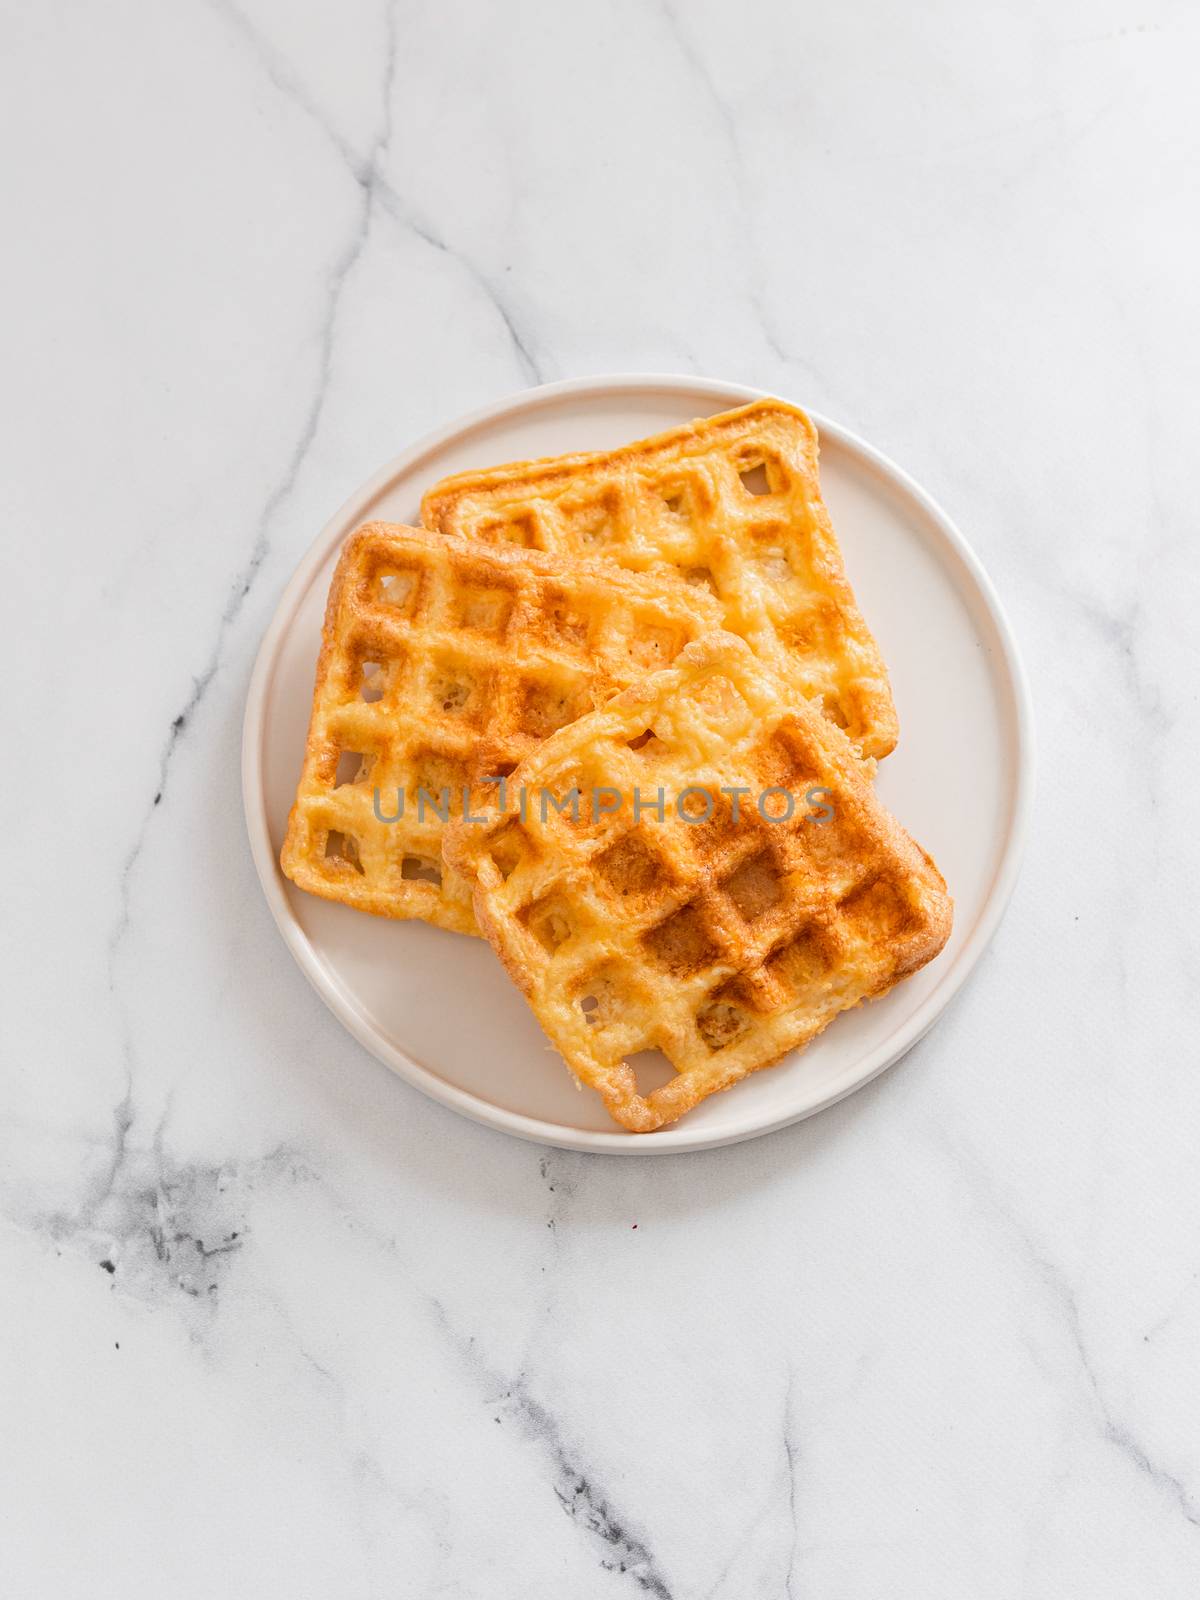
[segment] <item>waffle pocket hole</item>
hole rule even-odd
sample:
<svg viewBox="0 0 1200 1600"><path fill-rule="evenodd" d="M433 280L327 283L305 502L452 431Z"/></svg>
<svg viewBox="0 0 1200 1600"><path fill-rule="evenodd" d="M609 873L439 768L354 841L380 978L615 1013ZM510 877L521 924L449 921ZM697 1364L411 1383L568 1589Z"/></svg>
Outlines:
<svg viewBox="0 0 1200 1600"><path fill-rule="evenodd" d="M374 754L344 750L340 752L334 778L334 788L361 783L369 778L377 758Z"/></svg>
<svg viewBox="0 0 1200 1600"><path fill-rule="evenodd" d="M783 891L775 865L769 851L762 851L751 859L743 863L725 883L724 888L743 919L751 924L783 900Z"/></svg>
<svg viewBox="0 0 1200 1600"><path fill-rule="evenodd" d="M565 909L560 904L543 902L530 907L526 916L527 926L547 952L553 954L571 937L574 929Z"/></svg>
<svg viewBox="0 0 1200 1600"><path fill-rule="evenodd" d="M348 867L363 876L364 872L357 841L352 835L332 830L327 835L325 847L325 859L337 867Z"/></svg>
<svg viewBox="0 0 1200 1600"><path fill-rule="evenodd" d="M442 881L442 872L440 866L430 858L414 856L404 856L401 865L401 877L403 881L427 883L440 888Z"/></svg>
<svg viewBox="0 0 1200 1600"><path fill-rule="evenodd" d="M465 674L447 674L438 679L434 686L433 692L434 700L440 707L443 713L454 716L461 716L467 709L475 692L476 686L475 680Z"/></svg>
<svg viewBox="0 0 1200 1600"><path fill-rule="evenodd" d="M410 570L384 570L377 578L376 596L382 603L409 613L414 610L419 590L419 574Z"/></svg>
<svg viewBox="0 0 1200 1600"><path fill-rule="evenodd" d="M676 1069L663 1051L655 1047L637 1053L627 1058L625 1064L633 1071L637 1092L644 1099L668 1084L677 1076Z"/></svg>
<svg viewBox="0 0 1200 1600"><path fill-rule="evenodd" d="M649 728L626 743L631 752L645 750L651 743L657 739L657 735L653 729Z"/></svg>
<svg viewBox="0 0 1200 1600"><path fill-rule="evenodd" d="M690 528L693 522L692 485L679 479L666 478L654 487L661 504L665 520L669 528L673 525L672 531L679 532Z"/></svg>
<svg viewBox="0 0 1200 1600"><path fill-rule="evenodd" d="M367 703L376 703L382 699L389 685L390 672L386 664L375 661L363 661L361 665L360 687L359 691L361 700Z"/></svg>
<svg viewBox="0 0 1200 1600"><path fill-rule="evenodd" d="M537 529L532 513L512 517L487 519L479 523L476 529L477 536L491 543L509 543L526 548L535 548L537 544Z"/></svg>
<svg viewBox="0 0 1200 1600"><path fill-rule="evenodd" d="M524 695L523 718L527 732L536 737L545 738L575 720L580 715L581 707L580 697L572 690L548 684L533 683L527 686Z"/></svg>
<svg viewBox="0 0 1200 1600"><path fill-rule="evenodd" d="M755 566L761 577L771 584L780 585L790 582L794 575L793 569L785 550L777 546L771 546L761 551L755 558Z"/></svg>
<svg viewBox="0 0 1200 1600"><path fill-rule="evenodd" d="M513 596L506 588L467 587L458 596L457 609L459 626L498 636L505 628L512 611Z"/></svg>
<svg viewBox="0 0 1200 1600"><path fill-rule="evenodd" d="M835 961L837 948L835 937L814 924L800 932L795 938L775 952L767 963L767 975L791 996L811 991L825 980Z"/></svg>
<svg viewBox="0 0 1200 1600"><path fill-rule="evenodd" d="M490 852L491 859L502 879L507 882L520 864L524 856L523 836L518 825L514 823L498 833L492 844Z"/></svg>
<svg viewBox="0 0 1200 1600"><path fill-rule="evenodd" d="M839 906L840 915L850 930L864 929L876 938L896 939L918 926L920 919L905 898L898 885L885 878L878 878L854 890Z"/></svg>
<svg viewBox="0 0 1200 1600"><path fill-rule="evenodd" d="M747 466L740 470L739 475L743 489L749 494L756 497L768 495L772 492L766 468L764 463L759 462L752 465Z"/></svg>
<svg viewBox="0 0 1200 1600"><path fill-rule="evenodd" d="M630 833L619 839L595 858L595 870L619 895L644 894L662 882L664 873L657 857L637 833Z"/></svg>
<svg viewBox="0 0 1200 1600"><path fill-rule="evenodd" d="M751 1024L748 1016L741 1008L725 1000L714 1000L701 1008L696 1017L697 1029L703 1041L711 1051L716 1052L729 1046L741 1038L749 1031Z"/></svg>
<svg viewBox="0 0 1200 1600"><path fill-rule="evenodd" d="M636 630L629 641L629 653L632 660L639 665L652 669L668 665L678 653L682 643L680 636L673 629L644 625Z"/></svg>
<svg viewBox="0 0 1200 1600"><path fill-rule="evenodd" d="M694 904L683 908L644 936L643 943L651 955L675 977L685 977L710 965L718 959L719 952Z"/></svg>
<svg viewBox="0 0 1200 1600"><path fill-rule="evenodd" d="M609 971L602 969L593 973L590 979L584 979L577 1002L579 1010L588 1026L600 1028L608 1026L619 1019L622 1003L622 995L619 983Z"/></svg>
<svg viewBox="0 0 1200 1600"><path fill-rule="evenodd" d="M615 506L606 499L580 508L573 516L568 513L570 530L581 548L587 549L600 547L619 538L619 529L614 516Z"/></svg>
<svg viewBox="0 0 1200 1600"><path fill-rule="evenodd" d="M552 597L545 606L544 616L548 631L554 640L560 644L574 647L586 645L588 633L588 620L563 597Z"/></svg>

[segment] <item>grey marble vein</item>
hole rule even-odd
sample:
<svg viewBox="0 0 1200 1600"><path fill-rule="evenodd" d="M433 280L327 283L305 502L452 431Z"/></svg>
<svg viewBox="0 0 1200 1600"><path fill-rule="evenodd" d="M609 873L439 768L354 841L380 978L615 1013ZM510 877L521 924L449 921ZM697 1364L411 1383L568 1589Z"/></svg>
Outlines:
<svg viewBox="0 0 1200 1600"><path fill-rule="evenodd" d="M370 201L376 203L393 221L459 269L475 289L482 294L500 320L513 349L522 378L537 383L544 381L533 347L531 332L521 329L515 309L501 291L498 279L453 245L428 219L420 218L385 176L384 161L391 135L390 106L395 70L396 30L395 4L389 8L389 48L385 90L389 104L388 138L360 156L295 75L279 52L230 0L206 0L244 35L273 86L314 122Z"/></svg>
<svg viewBox="0 0 1200 1600"><path fill-rule="evenodd" d="M248 557L233 581L204 666L195 676L185 704L171 721L160 755L156 788L122 864L119 880L118 914L109 933L107 959L110 991L118 992L118 963L130 928L133 884L154 818L166 795L175 754L222 663L227 641L271 549L270 536L274 521L292 494L319 428L329 386L338 311L346 285L368 242L372 193L366 188L354 230L344 246L327 281L317 341L317 371L298 434L283 471L263 505L256 524ZM107 1199L126 1152L126 1141L134 1119L134 1067L132 1038L125 1001L118 995L125 1088L112 1113L114 1126L113 1153L109 1175L92 1204L94 1209ZM396 57L394 7L390 9L379 127L367 161L372 168L387 148L392 129L391 106ZM235 16L233 7L220 7Z"/></svg>
<svg viewBox="0 0 1200 1600"><path fill-rule="evenodd" d="M1092 1419L1102 1438L1116 1449L1135 1471L1151 1482L1187 1523L1200 1529L1200 1500L1179 1476L1158 1462L1134 1425L1119 1414L1088 1346L1077 1293L1064 1268L1050 1257L1015 1211L1004 1203L996 1183L981 1161L961 1142L955 1142L956 1168L970 1178L974 1195L1004 1227L1009 1237L1016 1243L1025 1262L1048 1291L1076 1362L1078 1375L1090 1403Z"/></svg>
<svg viewBox="0 0 1200 1600"><path fill-rule="evenodd" d="M249 1215L256 1191L281 1181L292 1183L310 1180L310 1170L296 1154L281 1148L257 1160L230 1163L178 1162L166 1152L161 1126L151 1147L136 1147L123 1137L119 1155L103 1186L76 1212L24 1218L24 1225L61 1245L68 1245L86 1256L111 1280L111 1290L157 1304L174 1295L214 1307L230 1267L230 1260L242 1249L250 1228Z"/></svg>
<svg viewBox="0 0 1200 1600"><path fill-rule="evenodd" d="M728 99L720 92L710 68L673 0L657 0L657 6L688 73L700 90L729 157L729 180L735 216L733 231L741 241L745 273L745 300L768 351L786 366L798 365L819 383L826 393L832 392L826 379L814 368L808 355L797 357L787 347L784 335L769 308L762 261L757 242L757 217L751 202L755 178L745 158L736 117Z"/></svg>
<svg viewBox="0 0 1200 1600"><path fill-rule="evenodd" d="M498 1406L545 1455L552 1469L551 1489L567 1517L601 1545L600 1566L631 1581L637 1588L659 1600L677 1600L646 1535L626 1513L619 1509L553 1411L533 1394L523 1373L509 1380L491 1368L473 1336L465 1336L454 1327L443 1305L435 1299L431 1306L449 1342L467 1367L490 1405Z"/></svg>
<svg viewBox="0 0 1200 1600"><path fill-rule="evenodd" d="M784 1592L788 1600L797 1600L799 1592L796 1586L800 1541L798 1501L799 1479L801 1456L795 1396L795 1378L789 1367L782 1407L782 1439L785 1467L788 1515L791 1528L787 1567L784 1579Z"/></svg>
<svg viewBox="0 0 1200 1600"><path fill-rule="evenodd" d="M1200 1591L1197 1248L1198 981L1191 790L1197 773L1196 276L1199 14L1175 5L1089 29L1064 8L1018 0L990 15L747 1L735 17L688 7L452 6L425 0L350 0L337 10L235 0L172 9L132 0L123 8L27 7L0 65L11 213L0 270L9 316L0 389L8 454L0 488L13 560L0 599L9 825L0 839L6 990L0 1013L0 1270L5 1519L0 1589L33 1600L200 1600L252 1591L258 1600L481 1600L917 1596L924 1600L1193 1600ZM381 457L502 382L665 364L830 400L949 507L1008 607L1033 681L1042 778L1024 876L991 953L908 1065L803 1127L692 1158L616 1160L531 1148L471 1125L391 1079L323 1009L270 929L240 834L235 691L292 540ZM909 760L960 688L919 616L912 646L857 538L870 484L833 505L854 587L892 662L903 733L887 794L971 903L962 839L989 797L949 760L953 826ZM357 961L380 959L403 985L415 927L354 927ZM161 528L206 541L193 567Z"/></svg>

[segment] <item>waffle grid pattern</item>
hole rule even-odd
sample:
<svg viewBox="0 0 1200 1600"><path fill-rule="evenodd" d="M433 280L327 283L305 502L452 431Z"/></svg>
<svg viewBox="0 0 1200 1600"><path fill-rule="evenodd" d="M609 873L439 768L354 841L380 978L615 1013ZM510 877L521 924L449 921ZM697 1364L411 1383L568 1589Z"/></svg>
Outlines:
<svg viewBox="0 0 1200 1600"><path fill-rule="evenodd" d="M583 797L578 818L527 804L525 817L496 814L487 828L451 826L446 843L448 859L475 881L476 915L548 1033L580 1080L598 1090L614 1118L632 1131L650 1131L812 1038L841 1011L888 989L937 954L950 932L950 903L937 868L877 802L867 773L846 738L726 633L690 646L670 669L552 737L513 776L527 796L543 789L561 800L573 789ZM668 1083L642 1095L629 1057L660 1050L675 1071ZM601 788L652 801L634 823L631 803L605 816L586 801ZM680 795L685 809L708 820L684 821L677 810ZM814 820L829 802L832 820Z"/></svg>
<svg viewBox="0 0 1200 1600"><path fill-rule="evenodd" d="M464 787L473 807L490 793L484 780L509 773L541 740L645 674L668 664L689 641L719 625L719 610L710 598L672 584L516 549L496 549L398 525L370 524L359 530L342 553L331 588L303 772L282 853L283 869L301 888L370 912L396 918L417 917L460 932L477 933L468 887L441 860L445 816L461 813Z"/></svg>
<svg viewBox="0 0 1200 1600"><path fill-rule="evenodd" d="M722 606L723 624L800 685L866 756L881 758L895 746L898 726L885 666L855 601L819 487L816 431L805 414L779 401L763 401L615 451L520 463L446 479L428 492L421 507L425 525L450 533L553 552L573 559L604 560L635 572L666 569L715 594Z"/></svg>

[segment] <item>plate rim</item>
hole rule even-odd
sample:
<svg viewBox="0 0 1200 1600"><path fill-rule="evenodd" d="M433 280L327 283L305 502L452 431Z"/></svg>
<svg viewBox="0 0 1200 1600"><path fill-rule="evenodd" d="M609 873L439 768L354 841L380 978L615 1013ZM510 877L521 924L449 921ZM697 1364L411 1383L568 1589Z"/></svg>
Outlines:
<svg viewBox="0 0 1200 1600"><path fill-rule="evenodd" d="M352 994L320 958L290 906L270 836L262 775L267 703L283 641L312 582L348 522L361 520L366 508L398 477L450 442L503 417L536 410L565 398L663 390L729 400L731 406L779 396L763 389L698 375L633 372L576 377L517 391L457 417L421 436L351 493L326 521L284 586L258 648L247 690L241 749L242 798L251 855L268 906L289 953L329 1010L366 1051L414 1088L473 1121L538 1144L559 1148L623 1155L678 1154L726 1146L770 1133L812 1116L852 1094L896 1063L921 1039L966 983L995 933L1013 894L1026 846L1034 797L1036 756L1031 692L1011 624L988 573L949 515L907 472L853 431L806 407L821 436L834 439L879 478L910 496L968 572L994 630L1010 698L1016 748L1011 817L998 866L977 922L950 969L905 1024L867 1055L851 1082L840 1082L796 1108L719 1131L691 1130L685 1121L667 1129L641 1135L567 1127L495 1105L443 1079L377 1034Z"/></svg>

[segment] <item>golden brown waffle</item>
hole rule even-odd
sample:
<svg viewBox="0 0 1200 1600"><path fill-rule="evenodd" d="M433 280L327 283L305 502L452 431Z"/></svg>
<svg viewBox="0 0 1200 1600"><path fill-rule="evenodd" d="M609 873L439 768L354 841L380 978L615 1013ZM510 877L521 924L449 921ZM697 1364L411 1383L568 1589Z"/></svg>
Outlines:
<svg viewBox="0 0 1200 1600"><path fill-rule="evenodd" d="M938 954L950 933L953 907L938 869L875 798L870 775L845 736L735 638L720 632L689 646L673 665L554 735L521 764L507 786L508 813L481 825L452 823L445 840L446 859L473 881L476 916L542 1025L580 1081L597 1089L615 1120L639 1133L669 1124L704 1098L807 1043L840 1012L885 992ZM648 1095L639 1094L630 1056L658 1048L678 1074ZM578 821L571 816L571 791L579 793ZM683 821L678 805L703 819ZM635 788L644 804L633 819Z"/></svg>
<svg viewBox="0 0 1200 1600"><path fill-rule="evenodd" d="M476 933L469 890L453 872L443 872L441 842L446 816L461 813L463 787L485 795L484 779L506 774L546 736L673 658L689 640L719 625L719 607L681 585L513 548L494 548L407 527L377 523L364 526L349 540L334 572L325 619L305 761L282 852L283 871L301 888L359 909L394 918L420 918L459 932Z"/></svg>
<svg viewBox="0 0 1200 1600"><path fill-rule="evenodd" d="M845 576L841 553L820 493L817 432L805 413L778 400L764 400L613 451L518 463L447 478L425 494L421 516L427 527L493 541L507 541L572 557L603 558L634 571L675 569L696 586L711 589L722 603L725 625L797 681L867 756L884 757L896 744L898 725L885 667Z"/></svg>

